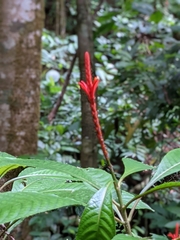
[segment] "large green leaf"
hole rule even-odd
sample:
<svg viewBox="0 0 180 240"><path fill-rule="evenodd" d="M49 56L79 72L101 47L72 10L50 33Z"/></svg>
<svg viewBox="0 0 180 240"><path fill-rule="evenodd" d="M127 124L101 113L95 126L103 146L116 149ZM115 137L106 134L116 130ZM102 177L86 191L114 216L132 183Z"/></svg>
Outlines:
<svg viewBox="0 0 180 240"><path fill-rule="evenodd" d="M9 182L14 181L12 191L42 191L46 190L51 189L50 187L51 185L52 189L56 189L57 186L64 183L68 183L73 182L71 181L77 182L77 179L72 177L71 175L59 172L54 170L44 169L34 168L30 167L25 169L15 178L10 180ZM79 181L78 182L82 183L83 182Z"/></svg>
<svg viewBox="0 0 180 240"><path fill-rule="evenodd" d="M59 196L52 194L41 193L33 192L6 192L4 193L0 193L0 224L6 223L12 221L14 221L21 218L25 218L32 215L42 212L52 210L58 208L67 206L72 205L79 205L79 200L78 202L75 200L71 198Z"/></svg>
<svg viewBox="0 0 180 240"><path fill-rule="evenodd" d="M82 215L77 235L76 240L82 240L87 239L85 240L99 239L108 240L112 238L115 234L115 223L113 210L112 205L112 196L111 198L112 183L110 182L104 187L95 193L88 203Z"/></svg>
<svg viewBox="0 0 180 240"><path fill-rule="evenodd" d="M157 168L157 169L154 174L150 181L146 186L141 192L142 193L146 191L148 189L158 181L159 181L165 177L169 175L177 172L180 171L180 148L176 149L175 149L169 152L165 155Z"/></svg>
<svg viewBox="0 0 180 240"><path fill-rule="evenodd" d="M15 157L5 152L0 152L0 157L3 157L1 158L6 157L15 158Z"/></svg>
<svg viewBox="0 0 180 240"><path fill-rule="evenodd" d="M153 169L154 167L148 165L129 158L123 158L122 160L125 167L124 173L123 174L120 179L120 181L123 181L125 177L126 177L132 174L140 171Z"/></svg>
<svg viewBox="0 0 180 240"><path fill-rule="evenodd" d="M169 239L165 236L154 234L152 234L152 240L167 240Z"/></svg>
<svg viewBox="0 0 180 240"><path fill-rule="evenodd" d="M57 171L64 174L64 173L70 175L78 180L85 182L88 184L93 186L94 188L99 189L107 184L112 179L111 175L104 171L100 169L90 169L92 168L86 169L79 168L71 165L66 164L53 161L42 160L34 159L22 159L7 157L1 157L0 155L0 169L5 169L2 175L8 170L12 168L16 168L20 166L27 167L35 167L41 169L45 169Z"/></svg>
<svg viewBox="0 0 180 240"><path fill-rule="evenodd" d="M34 168L28 168L23 171L20 174L16 179L19 179L14 182L12 190L14 192L20 191L25 192L34 192L49 193L57 195L61 197L67 197L72 198L81 204L85 205L97 190L90 185L83 182L74 180L71 176L59 173L59 172L51 170L41 170Z"/></svg>
<svg viewBox="0 0 180 240"><path fill-rule="evenodd" d="M74 178L70 175L58 172L58 171L51 170L47 169L43 169L33 168L29 167L29 168L24 169L16 178L12 179L5 183L5 185L12 181L14 182L13 186L12 191L42 191L47 188L51 185L50 182L53 181L54 181L54 188L56 184L57 186L56 182L58 182L58 184L65 182L71 181L76 178Z"/></svg>
<svg viewBox="0 0 180 240"><path fill-rule="evenodd" d="M7 168L7 166L3 167L0 168L0 176L3 176L4 175L9 171L18 167L16 165L12 165ZM11 158L15 159L15 157L11 156L11 155L4 152L0 152L0 158L4 158L3 159L7 157L7 158Z"/></svg>
<svg viewBox="0 0 180 240"><path fill-rule="evenodd" d="M151 240L149 239L156 240L167 240L169 239L165 236L161 236L154 234L153 233L152 238L148 237L143 238L139 237L132 236L124 234L119 234L115 236L112 240Z"/></svg>
<svg viewBox="0 0 180 240"><path fill-rule="evenodd" d="M115 236L115 238L114 236L112 240L139 240L144 238L136 237L124 234L119 234Z"/></svg>

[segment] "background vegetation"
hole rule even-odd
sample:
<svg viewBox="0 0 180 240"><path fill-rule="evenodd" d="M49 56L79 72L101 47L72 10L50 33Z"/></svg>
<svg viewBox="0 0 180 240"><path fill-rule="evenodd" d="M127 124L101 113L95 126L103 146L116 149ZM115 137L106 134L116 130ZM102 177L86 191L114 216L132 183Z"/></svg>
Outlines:
<svg viewBox="0 0 180 240"><path fill-rule="evenodd" d="M180 113L180 23L179 0L164 1L158 0L148 0L144 1L132 0L115 1L117 0L101 1L92 0L91 5L91 11L93 18L93 33L95 68L95 73L101 80L98 90L98 102L99 114L105 139L112 163L118 175L122 174L123 170L122 157L127 156L151 165L158 165L165 153L172 149L179 147L180 141L180 127L179 123ZM42 59L40 122L38 137L38 153L35 157L71 164L80 167L81 135L81 112L79 88L77 83L80 79L78 60L74 63L69 80L67 77L78 48L77 27L77 8L75 0L65 1L63 18L65 23L57 27L57 2L46 0L45 5L46 18L42 38ZM179 205L180 194L179 189L174 190L167 190L148 196L146 201L157 212L152 214L138 209L135 215L133 225L133 231L143 236L149 236L152 232L159 235L166 234L173 228L176 222L180 222ZM72 207L45 213L32 217L29 222L31 235L33 240L57 239L68 240L74 239L78 224L78 215L82 213L82 209ZM140 174L134 174L124 182L124 189L128 190L133 193L137 193L141 185L145 184L152 172L147 171ZM61 99L61 104L54 119L50 119L50 113L57 102L64 86L67 86L65 93ZM106 165L100 148L98 154L98 167L106 169ZM163 181L179 180L178 173ZM121 228L117 226L117 232L121 232Z"/></svg>
<svg viewBox="0 0 180 240"><path fill-rule="evenodd" d="M136 0L132 1L92 1L92 12L94 17L93 34L94 38L96 75L100 77L101 81L98 93L99 114L103 128L105 138L112 161L119 174L123 172L121 160L123 156L128 156L153 165L157 165L164 153L179 146L180 86L180 76L179 61L180 53L179 32L180 28L178 7L179 1L141 1ZM81 143L80 132L81 117L80 112L79 91L77 85L79 78L79 72L77 62L73 69L70 82L68 86L61 105L53 124L47 123L47 116L58 96L65 81L65 77L69 68L71 60L77 49L76 22L76 5L74 1L66 2L66 12L67 16L66 35L64 39L57 36L52 31L44 30L42 40L43 47L42 54L42 61L43 69L41 85L41 118L39 136L39 152L48 158L79 165L79 155ZM151 196L148 201L157 209L156 215L139 211L133 227L143 235L153 231L161 234L167 231L167 227L172 227L171 220L177 220L178 216L171 210L178 206L176 202L179 197L178 191L171 193L166 191L160 194ZM150 173L146 172L142 175L137 174L128 180L126 187L135 192L138 188L138 184L144 182ZM101 149L98 153L98 162L100 167L105 166ZM46 17L52 19L53 3ZM141 224L141 228L136 227Z"/></svg>

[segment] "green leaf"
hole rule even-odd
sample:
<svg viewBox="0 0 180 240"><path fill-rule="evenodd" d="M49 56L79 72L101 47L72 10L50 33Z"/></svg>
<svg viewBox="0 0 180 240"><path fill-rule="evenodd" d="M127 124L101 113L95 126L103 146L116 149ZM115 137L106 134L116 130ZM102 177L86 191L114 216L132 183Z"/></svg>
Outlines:
<svg viewBox="0 0 180 240"><path fill-rule="evenodd" d="M166 211L167 210L171 213L176 215L178 219L179 218L180 220L180 210L179 212L180 207L180 203L176 204L178 203L174 202L172 204L166 207ZM180 222L179 223L180 225Z"/></svg>
<svg viewBox="0 0 180 240"><path fill-rule="evenodd" d="M143 193L142 196L144 196L154 192L157 191L168 188L179 187L180 187L180 182L167 182L165 183L164 183L154 187L151 189Z"/></svg>
<svg viewBox="0 0 180 240"><path fill-rule="evenodd" d="M149 19L151 21L156 22L154 23L159 23L162 19L164 15L163 14L161 11L154 11L156 12L152 13Z"/></svg>
<svg viewBox="0 0 180 240"><path fill-rule="evenodd" d="M130 201L136 197L132 194L128 192L124 191L122 191L122 197L124 205L125 205ZM147 209L153 211L153 209L145 203L143 201L139 201L137 207L136 205L136 209ZM133 204L131 204L127 206L129 207L127 208L132 208L133 206Z"/></svg>
<svg viewBox="0 0 180 240"><path fill-rule="evenodd" d="M180 171L180 148L177 148L167 153L163 158L153 176L150 181L146 186L141 192L142 193L146 191L148 189L158 181L159 181L165 177L172 174L177 172Z"/></svg>
<svg viewBox="0 0 180 240"><path fill-rule="evenodd" d="M8 167L4 167L0 168L0 176L3 176L4 175L9 171L18 167L15 166L13 165L9 167L7 168ZM11 156L11 155L4 152L0 152L0 158L2 158L2 159L7 157L10 158L14 158L15 160L15 157Z"/></svg>
<svg viewBox="0 0 180 240"><path fill-rule="evenodd" d="M0 175L1 177L5 175L5 174L11 170L18 168L20 166L13 164L15 165L11 164L13 165L3 166L5 167L0 167Z"/></svg>
<svg viewBox="0 0 180 240"><path fill-rule="evenodd" d="M129 201L126 207L128 207L128 205L131 206L131 204L129 203L131 203L137 199L141 198L156 191L162 190L163 189L176 187L180 187L180 182L167 182L162 184L161 184L157 186L156 186L153 188L147 191L143 192L143 193L136 196Z"/></svg>
<svg viewBox="0 0 180 240"><path fill-rule="evenodd" d="M115 236L112 240L139 240L143 238L131 236L124 234L119 234Z"/></svg>
<svg viewBox="0 0 180 240"><path fill-rule="evenodd" d="M59 196L60 197L68 197L74 199L82 205L86 205L89 200L93 195L96 191L96 189L92 187L92 186L76 180L74 179L69 175L61 174L60 172L49 170L41 170L32 168L28 168L23 171L20 174L16 179L19 179L14 182L12 190L14 192L20 192L18 191L27 192L37 192L54 194Z"/></svg>
<svg viewBox="0 0 180 240"><path fill-rule="evenodd" d="M123 158L122 160L125 167L124 173L123 174L120 179L120 181L123 181L125 177L126 177L134 173L145 170L153 169L154 167L147 165L141 162L139 162L135 160L128 158Z"/></svg>
<svg viewBox="0 0 180 240"><path fill-rule="evenodd" d="M132 4L132 8L137 11L146 15L149 15L153 13L154 9L152 5L148 3L136 2L134 1Z"/></svg>
<svg viewBox="0 0 180 240"><path fill-rule="evenodd" d="M112 17L113 17L118 13L115 11L111 11L106 13L105 13L101 16L98 17L98 21L101 23L107 22L108 21L112 21Z"/></svg>
<svg viewBox="0 0 180 240"><path fill-rule="evenodd" d="M66 164L50 161L46 161L34 159L19 159L6 156L8 157L0 157L0 170L2 167L6 171L12 167L16 168L20 166L26 167L29 166L29 168L23 170L17 178L10 180L11 181L15 181L13 185L13 192L5 193L0 194L0 220L3 223L16 220L20 218L24 218L34 214L65 206L74 205L81 205L85 206L89 200L100 187L106 185L107 181L112 182L112 178L111 175L99 169L82 169ZM9 215L9 209L13 210ZM39 204L43 206L39 208ZM23 203L27 203L24 206Z"/></svg>
<svg viewBox="0 0 180 240"><path fill-rule="evenodd" d="M63 146L62 144L61 149L61 151L65 151L75 153L79 153L79 150L77 148L69 146Z"/></svg>
<svg viewBox="0 0 180 240"><path fill-rule="evenodd" d="M0 193L0 224L2 224L22 218L25 218L32 215L46 211L47 211L71 205L79 205L79 201L74 200L67 197L60 197L56 195L52 194L41 193L31 192L32 193L26 192L6 192L4 193Z"/></svg>
<svg viewBox="0 0 180 240"><path fill-rule="evenodd" d="M164 227L172 229L175 228L176 224L179 224L180 226L180 221L176 220L172 221L171 221L165 224ZM179 210L178 208L176 214L177 212L178 214Z"/></svg>
<svg viewBox="0 0 180 240"><path fill-rule="evenodd" d="M112 198L111 194L112 184L111 181L108 185L102 188L94 194L94 195L90 200L87 205L82 215L77 235L76 240L82 240L87 239L85 240L99 239L108 240L112 238L115 234L115 223L113 210L112 205Z"/></svg>
<svg viewBox="0 0 180 240"><path fill-rule="evenodd" d="M15 157L5 152L0 152L0 157L3 157L1 158L6 157L15 158Z"/></svg>
<svg viewBox="0 0 180 240"><path fill-rule="evenodd" d="M104 34L106 34L111 31L114 30L114 31L117 30L117 26L115 25L114 21L110 21L112 22L109 22L105 24L101 24L101 26L97 28L96 32L94 33L94 37L96 38L103 35Z"/></svg>
<svg viewBox="0 0 180 240"><path fill-rule="evenodd" d="M97 184L96 185L98 184L98 189L108 184L111 180L112 183L113 181L111 174L110 174L105 171L100 169L88 168L87 169L83 169L88 176L91 177L93 182Z"/></svg>
<svg viewBox="0 0 180 240"><path fill-rule="evenodd" d="M100 169L86 169L75 167L71 165L66 164L53 161L34 159L22 159L6 157L1 157L0 155L0 170L1 172L1 167L6 172L13 167L14 168L16 168L20 166L27 167L35 167L41 169L46 169L55 171L59 171L60 173L64 173L70 175L77 180L83 181L97 189L99 189L107 184L107 182L112 181L112 179L111 175L104 171ZM1 175L1 176L4 175L4 171Z"/></svg>
<svg viewBox="0 0 180 240"><path fill-rule="evenodd" d="M156 234L152 234L152 240L167 240L169 239L165 236L158 235Z"/></svg>

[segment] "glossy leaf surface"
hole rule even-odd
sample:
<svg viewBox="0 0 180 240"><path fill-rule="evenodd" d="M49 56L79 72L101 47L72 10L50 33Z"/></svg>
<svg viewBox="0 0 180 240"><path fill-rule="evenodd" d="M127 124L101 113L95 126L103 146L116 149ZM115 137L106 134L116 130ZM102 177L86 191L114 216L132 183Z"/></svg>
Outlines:
<svg viewBox="0 0 180 240"><path fill-rule="evenodd" d="M122 191L122 197L124 205L130 201L130 200L134 198L134 195L128 192L124 191ZM139 201L137 207L136 205L136 209L147 209L153 211L153 209L147 204L142 201ZM128 205L128 208L132 208L133 206L133 204Z"/></svg>
<svg viewBox="0 0 180 240"><path fill-rule="evenodd" d="M10 192L6 192L4 193L0 193L0 224L6 223L12 221L22 218L25 218L32 215L42 212L51 210L62 207L73 205L79 205L79 200L78 202L75 200L71 198L59 196L52 194L41 193L33 192L18 192L14 193Z"/></svg>
<svg viewBox="0 0 180 240"><path fill-rule="evenodd" d="M155 188L152 188L149 190L143 193L136 196L132 199L132 201L130 199L130 203L131 202L135 201L135 200L143 197L154 192L162 190L167 188L180 187L180 182L167 182L165 183L164 183L154 187ZM131 205L131 204L127 206L129 207L133 205ZM138 204L137 207L139 204L138 202Z"/></svg>
<svg viewBox="0 0 180 240"><path fill-rule="evenodd" d="M140 240L143 238L131 236L124 234L119 234L115 236L112 240Z"/></svg>
<svg viewBox="0 0 180 240"><path fill-rule="evenodd" d="M24 192L38 192L54 194L59 196L60 197L67 197L72 198L80 202L80 204L85 205L96 191L97 190L90 185L85 184L84 182L78 181L74 179L69 175L62 174L56 171L48 170L41 170L34 168L28 168L23 171L19 174L19 179L14 182L12 191L15 192L21 191Z"/></svg>
<svg viewBox="0 0 180 240"><path fill-rule="evenodd" d="M123 158L122 160L125 167L125 170L122 176L121 177L121 181L126 177L134 173L145 170L152 170L154 167L148 165L141 162L139 162L135 160L128 158Z"/></svg>
<svg viewBox="0 0 180 240"><path fill-rule="evenodd" d="M169 152L165 155L160 163L157 168L157 169L154 174L150 181L142 191L141 193L145 192L148 189L155 183L160 180L167 176L177 172L180 171L180 148L176 149L175 149Z"/></svg>
<svg viewBox="0 0 180 240"><path fill-rule="evenodd" d="M93 196L88 203L82 215L80 224L77 235L76 240L82 240L87 239L85 240L99 239L108 240L112 238L115 234L115 223L113 210L112 205L111 189L112 187L111 181L108 185L102 188L93 195Z"/></svg>
<svg viewBox="0 0 180 240"><path fill-rule="evenodd" d="M1 157L0 155L0 169L3 168L4 170L3 174L4 173L8 171L12 168L16 168L20 166L27 167L34 167L38 168L42 170L46 169L56 171L63 174L67 174L67 175L77 179L78 180L85 182L90 185L97 189L101 188L102 186L106 185L106 183L112 180L111 175L104 171L100 169L90 169L92 168L86 169L79 168L71 165L66 164L53 161L42 160L36 159L22 159L6 157ZM1 176L3 175L2 173Z"/></svg>

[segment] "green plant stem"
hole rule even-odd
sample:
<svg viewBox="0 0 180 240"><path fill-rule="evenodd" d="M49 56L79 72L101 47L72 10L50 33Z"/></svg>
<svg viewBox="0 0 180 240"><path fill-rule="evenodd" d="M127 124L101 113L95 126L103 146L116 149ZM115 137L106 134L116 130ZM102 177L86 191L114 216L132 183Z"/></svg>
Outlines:
<svg viewBox="0 0 180 240"><path fill-rule="evenodd" d="M115 220L119 223L123 225L124 223L123 222L118 219L120 218L114 217Z"/></svg>
<svg viewBox="0 0 180 240"><path fill-rule="evenodd" d="M122 225L124 224L124 220L121 214L119 208L120 210L119 206L118 208L116 204L113 208L116 213L118 217L119 221L121 221ZM113 200L112 201L114 204ZM116 206L116 210L115 208Z"/></svg>
<svg viewBox="0 0 180 240"><path fill-rule="evenodd" d="M137 206L142 197L148 194L149 193L145 194L144 193L149 187L150 186L146 186L140 193L140 194L132 199L127 203L125 207L126 207L131 203L134 201L135 201L135 202L129 214L129 217L128 217L131 222L132 217Z"/></svg>
<svg viewBox="0 0 180 240"><path fill-rule="evenodd" d="M119 209L120 207L119 203L118 203L113 199L112 201L117 208Z"/></svg>
<svg viewBox="0 0 180 240"><path fill-rule="evenodd" d="M124 226L127 234L132 235L131 230L131 228L128 217L127 218L127 213L125 208L123 208L123 202L121 193L120 189L118 185L118 181L115 175L115 173L111 163L109 159L110 158L106 158L107 163L111 174L113 179L115 189L118 199L120 206L120 211L124 221Z"/></svg>
<svg viewBox="0 0 180 240"><path fill-rule="evenodd" d="M128 217L131 222L132 218L132 217L136 208L138 204L141 199L142 198L140 198L136 200L130 212Z"/></svg>
<svg viewBox="0 0 180 240"><path fill-rule="evenodd" d="M107 163L107 165L109 169L113 179L115 189L118 199L118 201L120 205L119 209L121 214L124 221L124 225L127 233L131 235L131 229L127 216L126 209L124 208L123 210L123 203L122 198L121 191L119 187L117 178L116 178L114 170L109 158L108 154L102 133L101 127L99 121L97 110L96 101L95 103L95 98L92 98L90 102L91 111L96 130L97 136L99 140L101 147L102 150Z"/></svg>
<svg viewBox="0 0 180 240"><path fill-rule="evenodd" d="M124 208L123 210L123 204L121 192L120 187L119 187L117 178L116 178L114 170L109 158L108 154L102 133L101 127L99 121L97 110L96 101L95 103L95 98L91 98L89 102L90 102L91 111L97 135L98 138L105 158L112 177L113 179L115 190L117 195L118 201L120 205L119 209L123 219L126 232L130 235L131 235L131 229L129 221L127 217L126 209Z"/></svg>

